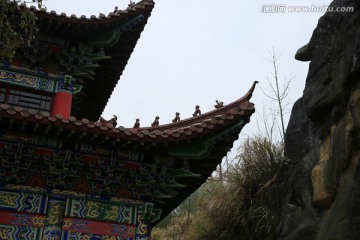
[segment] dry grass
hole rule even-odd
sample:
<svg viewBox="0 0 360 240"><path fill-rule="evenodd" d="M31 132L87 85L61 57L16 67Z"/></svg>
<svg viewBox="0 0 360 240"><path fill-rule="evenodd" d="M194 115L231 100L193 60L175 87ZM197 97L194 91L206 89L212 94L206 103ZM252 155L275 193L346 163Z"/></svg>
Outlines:
<svg viewBox="0 0 360 240"><path fill-rule="evenodd" d="M158 240L174 239L211 240L235 239L242 240L271 240L275 239L277 226L281 212L282 201L286 192L285 188L285 184L282 180L287 171L290 163L283 155L283 149L282 145L272 143L263 138L249 138L244 143L238 154L237 160L227 171L227 178L222 181L209 181L200 188L199 209L191 214L191 221L188 229L187 215L185 211L177 217L173 218L171 222L166 228L158 229L155 228L153 232L153 239Z"/></svg>

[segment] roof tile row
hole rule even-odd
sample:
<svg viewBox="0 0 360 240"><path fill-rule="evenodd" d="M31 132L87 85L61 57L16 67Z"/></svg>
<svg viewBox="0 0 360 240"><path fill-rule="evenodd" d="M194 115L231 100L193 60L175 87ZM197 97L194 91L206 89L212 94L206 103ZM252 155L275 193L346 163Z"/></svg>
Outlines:
<svg viewBox="0 0 360 240"><path fill-rule="evenodd" d="M126 9L127 10L118 10L115 12L111 12L107 15L103 14L104 13L99 13L99 16L91 15L88 19L84 14L79 17L72 13L69 17L66 13L63 12L59 14L57 14L57 12L53 10L49 12L48 12L46 8L37 9L35 6L30 6L30 10L38 12L55 17L78 20L88 20L86 21L97 20L115 18L124 15L128 14L130 10L131 11L133 12L135 11L146 8L146 6L153 5L154 5L154 1L152 0L143 0L133 5L129 5Z"/></svg>
<svg viewBox="0 0 360 240"><path fill-rule="evenodd" d="M235 113L233 109L226 114L222 114L206 117L203 113L204 118L199 118L199 120L190 124L185 124L181 121L176 123L168 124L166 128L159 127L147 128L125 128L122 126L115 128L112 123L108 123L104 124L98 121L96 122L90 121L86 118L82 119L77 119L72 116L68 119L64 119L60 113L55 116L51 116L48 112L43 112L39 113L34 110L25 110L20 107L14 107L4 104L0 104L0 117L14 118L23 120L27 120L31 122L38 122L41 124L51 124L59 123L56 125L66 128L71 128L76 129L82 126L82 130L86 129L90 132L101 132L106 135L116 135L131 136L142 139L146 138L155 139L171 139L169 138L177 139L183 137L187 138L193 135L201 134L205 132L210 131L216 127L220 127L226 123L230 123L237 116L237 118L244 116L250 116L254 110L254 105L248 102L247 104L242 106L242 109Z"/></svg>
<svg viewBox="0 0 360 240"><path fill-rule="evenodd" d="M160 140L176 141L180 139L187 139L212 132L212 131L239 121L243 120L247 121L255 110L253 104L249 102L257 82L254 82L254 84L244 97L220 108L214 110L207 113L190 118L168 124L153 127L137 128L126 128L122 126L116 128L110 121L106 122L95 121L91 121L85 118L81 119L77 119L72 116L65 120L62 115L51 116L49 112L39 112L35 110L26 110L18 106L14 107L6 104L0 104L0 118L4 118L20 120L23 123L30 122L34 122L38 124L46 125L50 128L54 126L63 129L70 129L73 131L79 131L85 133L93 134L120 139L148 141L162 141Z"/></svg>

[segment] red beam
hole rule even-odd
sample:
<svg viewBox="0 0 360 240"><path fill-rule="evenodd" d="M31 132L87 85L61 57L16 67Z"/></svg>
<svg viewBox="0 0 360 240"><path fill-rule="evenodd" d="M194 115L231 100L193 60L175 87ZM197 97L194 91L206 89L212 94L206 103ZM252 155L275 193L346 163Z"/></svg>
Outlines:
<svg viewBox="0 0 360 240"><path fill-rule="evenodd" d="M36 214L24 213L16 212L0 211L0 224L10 225L25 226L29 226L37 228L42 228L44 227L45 215Z"/></svg>
<svg viewBox="0 0 360 240"><path fill-rule="evenodd" d="M122 224L110 222L105 222L90 220L82 219L68 218L64 218L63 231L87 233L104 235L113 236L120 236L123 238L135 238L136 226L134 225Z"/></svg>

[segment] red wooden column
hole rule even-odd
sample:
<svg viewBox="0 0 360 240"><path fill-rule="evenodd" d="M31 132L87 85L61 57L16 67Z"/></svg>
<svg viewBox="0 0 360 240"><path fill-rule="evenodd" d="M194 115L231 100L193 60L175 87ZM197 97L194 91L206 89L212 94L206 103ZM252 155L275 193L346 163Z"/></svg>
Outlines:
<svg viewBox="0 0 360 240"><path fill-rule="evenodd" d="M51 115L54 116L58 114L60 114L62 115L64 119L68 119L70 116L72 101L72 93L60 91L56 93L53 100L53 104L52 111Z"/></svg>
<svg viewBox="0 0 360 240"><path fill-rule="evenodd" d="M68 119L70 117L72 102L72 95L80 91L81 87L72 83L72 79L71 76L66 75L63 81L59 83L58 88L58 90L53 99L53 104L52 109L51 116L57 116L55 115L60 114L62 115L64 119Z"/></svg>

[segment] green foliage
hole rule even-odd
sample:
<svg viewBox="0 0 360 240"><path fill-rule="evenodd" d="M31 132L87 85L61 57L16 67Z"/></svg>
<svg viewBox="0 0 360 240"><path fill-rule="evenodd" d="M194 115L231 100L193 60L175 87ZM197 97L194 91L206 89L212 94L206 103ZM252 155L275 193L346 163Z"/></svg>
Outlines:
<svg viewBox="0 0 360 240"><path fill-rule="evenodd" d="M191 213L191 222L187 226L184 222L187 214L185 210L181 211L180 215L172 217L171 223L167 227L154 229L155 239L170 239L215 240L232 239L247 240L251 239L256 240L275 240L276 228L280 218L282 202L286 193L285 184L282 180L286 174L291 162L283 156L283 146L278 143L272 143L268 139L259 137L254 138L249 138L244 142L235 162L227 171L227 178L223 180L211 178L200 188L198 202L199 206L198 210ZM170 234L173 238L169 238Z"/></svg>
<svg viewBox="0 0 360 240"><path fill-rule="evenodd" d="M38 32L38 27L36 21L36 17L34 13L28 9L23 6L19 5L21 1L15 0L0 0L0 57L5 58L12 59L16 53L16 49L29 45L30 43ZM33 0L33 2L37 2L39 9L42 4L42 0L38 1Z"/></svg>

